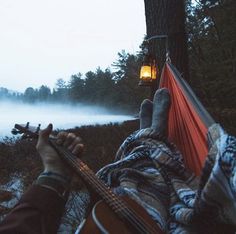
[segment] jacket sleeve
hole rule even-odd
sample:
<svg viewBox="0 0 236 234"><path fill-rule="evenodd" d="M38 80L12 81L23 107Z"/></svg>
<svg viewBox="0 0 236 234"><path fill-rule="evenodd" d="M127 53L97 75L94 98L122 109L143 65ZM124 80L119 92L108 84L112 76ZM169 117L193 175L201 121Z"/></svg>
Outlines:
<svg viewBox="0 0 236 234"><path fill-rule="evenodd" d="M39 185L32 185L28 191L23 195L19 202L0 224L0 234L11 234L15 233L34 234L52 234L57 233L59 226L61 218L63 214L66 201L62 198L54 191Z"/></svg>

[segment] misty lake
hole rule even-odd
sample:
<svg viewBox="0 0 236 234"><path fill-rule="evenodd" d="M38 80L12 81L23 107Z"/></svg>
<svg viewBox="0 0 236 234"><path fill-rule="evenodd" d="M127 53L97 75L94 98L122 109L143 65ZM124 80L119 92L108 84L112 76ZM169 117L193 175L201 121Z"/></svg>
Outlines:
<svg viewBox="0 0 236 234"><path fill-rule="evenodd" d="M91 106L79 104L74 105L58 104L31 104L17 103L6 101L0 101L0 138L7 136L12 136L11 131L15 123L24 124L28 122L32 125L36 126L40 123L43 128L46 127L48 123L52 123L54 125L54 129L66 129L84 125L106 124L109 123L120 123L124 121L133 119L133 117L127 115L115 114L111 111L107 109L95 106Z"/></svg>

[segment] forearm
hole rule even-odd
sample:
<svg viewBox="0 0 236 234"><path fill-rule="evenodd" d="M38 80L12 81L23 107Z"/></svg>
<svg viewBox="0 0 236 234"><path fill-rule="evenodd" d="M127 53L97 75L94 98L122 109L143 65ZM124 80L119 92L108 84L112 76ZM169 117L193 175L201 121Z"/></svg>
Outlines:
<svg viewBox="0 0 236 234"><path fill-rule="evenodd" d="M0 233L8 234L17 233L32 234L37 233L44 234L53 234L57 232L67 199L70 188L70 183L74 172L61 160L60 156L50 143L49 138L52 131L52 126L50 123L47 128L39 132L39 138L36 147L43 161L44 171L39 176L35 182L30 188L22 197L20 201L6 217L0 225ZM71 133L62 132L58 134L56 144L59 144L72 153L77 156L81 154L83 146L80 138Z"/></svg>
<svg viewBox="0 0 236 234"><path fill-rule="evenodd" d="M24 194L19 202L0 224L0 232L5 234L10 233L41 233L39 234L46 233L57 233L60 222L64 209L66 201L54 191L50 189L43 187L39 185L32 185L28 191Z"/></svg>

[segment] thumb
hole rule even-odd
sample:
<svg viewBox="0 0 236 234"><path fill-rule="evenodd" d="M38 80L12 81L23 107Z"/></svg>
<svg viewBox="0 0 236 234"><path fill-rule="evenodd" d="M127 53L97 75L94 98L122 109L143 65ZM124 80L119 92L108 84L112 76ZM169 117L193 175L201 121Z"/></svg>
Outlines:
<svg viewBox="0 0 236 234"><path fill-rule="evenodd" d="M49 136L51 134L53 127L54 126L50 123L47 127L47 128L44 129L39 132L39 139L40 143L44 143L48 142Z"/></svg>

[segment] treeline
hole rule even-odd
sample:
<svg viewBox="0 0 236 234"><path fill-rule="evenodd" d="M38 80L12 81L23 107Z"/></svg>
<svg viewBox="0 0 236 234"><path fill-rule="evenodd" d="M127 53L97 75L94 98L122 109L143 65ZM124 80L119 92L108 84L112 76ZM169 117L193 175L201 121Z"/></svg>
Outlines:
<svg viewBox="0 0 236 234"><path fill-rule="evenodd" d="M139 54L133 55L123 51L118 54L118 59L112 66L114 67L114 71L107 69L103 70L97 67L96 72L90 71L83 75L80 73L72 75L69 81L66 81L61 78L56 81L55 87L52 91L47 85L43 85L37 89L29 87L22 93L11 92L4 88L0 88L0 97L5 97L30 103L39 102L70 102L74 103L78 102L96 104L108 107L114 107L128 111L132 111L137 110L142 99L148 94L148 90L139 87L138 84L139 70L141 63L141 57Z"/></svg>
<svg viewBox="0 0 236 234"><path fill-rule="evenodd" d="M191 74L191 85L197 92L206 105L213 108L236 108L236 25L236 0L201 0L192 2L188 0L187 9L187 24L189 48L189 54Z"/></svg>
<svg viewBox="0 0 236 234"><path fill-rule="evenodd" d="M202 0L196 1L186 0L186 25L188 37L189 64L191 76L190 84L205 105L214 109L236 109L236 42L236 13L235 15L236 4L236 0ZM72 75L69 81L58 79L53 90L45 85L43 85L37 89L30 87L26 89L24 93L12 93L5 89L0 89L0 97L6 97L33 103L37 101L80 102L97 104L109 107L114 107L132 111L137 110L142 99L149 97L150 91L148 88L139 87L138 84L139 71L142 59L141 53L133 54L126 53L123 51L118 54L118 59L113 65L113 72L109 69L103 70L99 68L95 71L90 71L83 75L79 73Z"/></svg>

